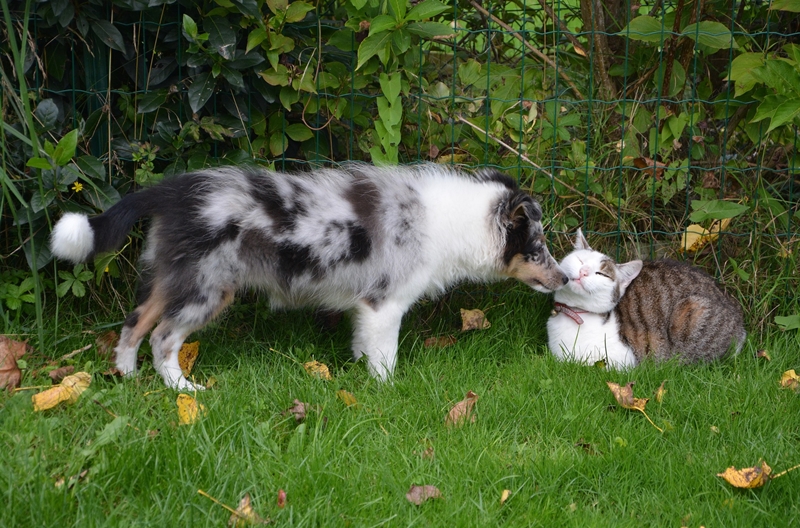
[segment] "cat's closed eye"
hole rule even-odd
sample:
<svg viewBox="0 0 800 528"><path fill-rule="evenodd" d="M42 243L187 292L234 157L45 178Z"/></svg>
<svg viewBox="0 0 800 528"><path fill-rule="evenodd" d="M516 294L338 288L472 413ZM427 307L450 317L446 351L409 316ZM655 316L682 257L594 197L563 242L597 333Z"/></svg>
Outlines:
<svg viewBox="0 0 800 528"><path fill-rule="evenodd" d="M608 275L602 272L597 271L596 274L604 277L609 279L612 278Z"/></svg>

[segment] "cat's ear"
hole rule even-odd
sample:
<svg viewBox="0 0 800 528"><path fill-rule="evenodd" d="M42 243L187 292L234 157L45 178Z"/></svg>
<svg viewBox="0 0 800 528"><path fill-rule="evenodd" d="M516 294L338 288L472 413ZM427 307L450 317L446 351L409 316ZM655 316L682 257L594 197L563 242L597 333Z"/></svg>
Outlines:
<svg viewBox="0 0 800 528"><path fill-rule="evenodd" d="M640 273L644 263L640 260L634 260L617 266L617 275L620 286L623 291Z"/></svg>
<svg viewBox="0 0 800 528"><path fill-rule="evenodd" d="M590 250L592 249L589 245L580 228L578 228L575 238L574 245L575 250Z"/></svg>

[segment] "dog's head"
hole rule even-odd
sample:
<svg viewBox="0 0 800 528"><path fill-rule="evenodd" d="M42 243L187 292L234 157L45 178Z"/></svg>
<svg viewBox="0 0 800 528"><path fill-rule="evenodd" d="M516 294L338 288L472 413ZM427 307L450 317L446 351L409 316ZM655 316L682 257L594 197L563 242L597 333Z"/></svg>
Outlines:
<svg viewBox="0 0 800 528"><path fill-rule="evenodd" d="M548 293L563 287L568 281L567 276L549 252L546 244L541 222L542 212L539 204L530 196L518 189L509 189L507 196L500 203L498 219L505 238L505 243L502 256L503 264L502 274L522 281L537 291Z"/></svg>

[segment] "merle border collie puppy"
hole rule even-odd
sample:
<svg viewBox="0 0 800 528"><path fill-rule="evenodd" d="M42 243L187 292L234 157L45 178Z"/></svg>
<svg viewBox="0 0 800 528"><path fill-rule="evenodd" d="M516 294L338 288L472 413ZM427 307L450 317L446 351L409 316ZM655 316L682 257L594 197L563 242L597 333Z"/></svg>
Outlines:
<svg viewBox="0 0 800 528"><path fill-rule="evenodd" d="M340 168L288 174L253 168L220 168L185 174L127 196L99 216L65 213L51 234L51 248L56 257L77 263L120 247L139 217L152 217L141 262L142 273L138 307L126 317L116 352L116 367L126 375L135 374L137 351L145 335L158 323L150 338L155 368L168 386L181 390L200 389L183 377L178 364L178 350L190 333L203 327L233 301L236 291L249 287L264 290L274 308L310 306L353 313L354 333L352 348L355 360L365 354L370 374L384 380L394 372L401 318L418 299L444 292L447 287L463 281L486 282L514 278L545 294L561 287L569 280L545 246L539 204L502 173L488 169L471 177L437 165L380 168L362 164L349 164Z"/></svg>

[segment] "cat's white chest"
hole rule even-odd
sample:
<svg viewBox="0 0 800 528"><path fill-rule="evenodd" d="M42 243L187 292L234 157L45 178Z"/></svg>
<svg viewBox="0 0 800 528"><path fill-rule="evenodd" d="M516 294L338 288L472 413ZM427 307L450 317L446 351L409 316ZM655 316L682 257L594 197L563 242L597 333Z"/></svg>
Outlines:
<svg viewBox="0 0 800 528"><path fill-rule="evenodd" d="M562 312L550 317L547 322L548 338L548 344L552 353L561 360L574 361L587 364L591 364L604 359L608 368L621 369L635 366L637 362L632 350L619 339L618 328L616 317L613 310L607 320L604 315L585 312L578 314L584 323L579 324L569 316Z"/></svg>

